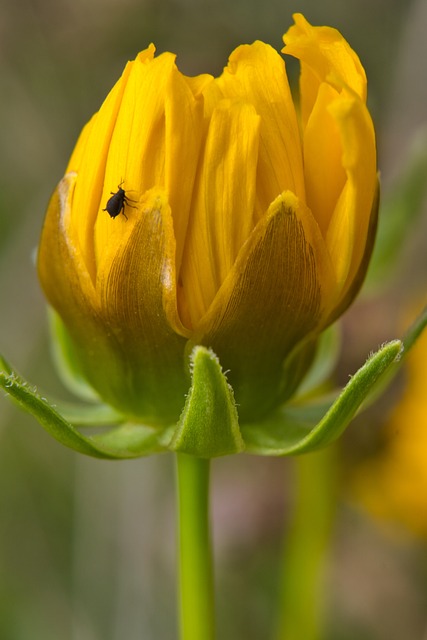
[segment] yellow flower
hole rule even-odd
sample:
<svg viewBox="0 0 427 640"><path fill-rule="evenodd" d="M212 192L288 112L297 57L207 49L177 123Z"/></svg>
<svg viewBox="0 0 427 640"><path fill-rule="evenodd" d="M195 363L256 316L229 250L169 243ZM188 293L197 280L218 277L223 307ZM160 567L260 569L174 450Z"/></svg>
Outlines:
<svg viewBox="0 0 427 640"><path fill-rule="evenodd" d="M373 244L377 209L375 132L366 105L366 76L358 58L337 30L313 27L299 13L285 37L285 52L301 60L300 117L291 94L284 61L278 52L260 41L236 48L220 78L204 75L190 78L180 73L170 52L155 57L153 44L126 66L123 75L82 132L63 178L50 202L39 247L39 274L46 296L67 327L85 376L104 399L128 415L161 424L178 418L189 383L188 354L195 344L209 346L218 356L233 387L241 420L257 419L289 398L309 367L318 334L349 306L363 279Z"/></svg>

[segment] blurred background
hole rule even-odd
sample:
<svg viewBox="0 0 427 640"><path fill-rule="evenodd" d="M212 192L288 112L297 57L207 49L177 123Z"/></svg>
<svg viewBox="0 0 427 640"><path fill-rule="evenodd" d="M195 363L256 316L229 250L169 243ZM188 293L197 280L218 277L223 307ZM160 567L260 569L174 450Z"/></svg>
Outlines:
<svg viewBox="0 0 427 640"><path fill-rule="evenodd" d="M293 12L301 10L312 24L327 24L339 29L358 53L369 77L369 103L376 124L383 195L387 199L408 163L408 154L427 122L427 2L419 0L153 0L2 0L0 7L0 149L0 351L27 378L50 396L67 397L57 380L50 359L45 306L35 274L34 256L49 195L62 175L80 129L104 99L127 61L153 41L159 51L176 51L180 69L187 74L220 73L234 47L259 38L280 49ZM35 422L0 397L0 639L7 640L167 640L176 638L175 583L175 507L173 458L167 455L120 463L97 461L73 453L51 440ZM380 509L378 505L391 502L383 470L390 440L404 425L405 415L388 427L394 404L410 393L411 374L402 375L386 398L356 420L338 446L338 501L322 591L325 608L324 640L394 640L427 638L427 526L413 526L413 520L427 519L427 486L420 475L415 485L417 518L399 518L400 508ZM295 488L293 461L240 456L213 463L213 510L220 639L266 638L273 627L278 585L278 559L291 514ZM366 292L343 320L343 352L335 378L341 385L385 339L401 336L412 310L422 303L427 283L427 206L423 206L409 223L391 280L374 296ZM388 478L398 479L412 470L410 461L399 467L399 455L395 467L387 467ZM427 468L427 439L418 434L415 449L424 451ZM424 376L422 363L417 378Z"/></svg>

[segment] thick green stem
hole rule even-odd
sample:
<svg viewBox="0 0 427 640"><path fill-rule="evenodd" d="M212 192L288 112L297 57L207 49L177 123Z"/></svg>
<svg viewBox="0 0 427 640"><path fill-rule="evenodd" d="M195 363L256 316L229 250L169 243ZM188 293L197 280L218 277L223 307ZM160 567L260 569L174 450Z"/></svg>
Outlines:
<svg viewBox="0 0 427 640"><path fill-rule="evenodd" d="M209 479L210 461L184 454L177 454L179 517L179 557L180 569L179 573L180 597L181 640L214 640L215 633L214 612L214 597L211 540L209 518Z"/></svg>
<svg viewBox="0 0 427 640"><path fill-rule="evenodd" d="M281 597L279 603L279 620L277 640L317 640L323 637L322 610L322 581L324 565L331 535L336 503L336 484L337 472L335 456L335 446L330 446L318 452L294 458L296 482L296 497L292 523L286 538L282 567L281 586Z"/></svg>

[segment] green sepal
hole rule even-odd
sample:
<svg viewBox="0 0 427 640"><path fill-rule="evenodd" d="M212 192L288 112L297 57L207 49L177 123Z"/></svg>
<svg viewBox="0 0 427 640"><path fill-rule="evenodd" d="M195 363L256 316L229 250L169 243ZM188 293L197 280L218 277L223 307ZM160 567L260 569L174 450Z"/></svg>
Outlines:
<svg viewBox="0 0 427 640"><path fill-rule="evenodd" d="M324 331L318 338L315 355L312 363L307 373L298 388L294 397L299 398L312 393L327 381L330 377L337 363L339 357L341 346L341 333L339 323L335 323Z"/></svg>
<svg viewBox="0 0 427 640"><path fill-rule="evenodd" d="M114 452L115 457L123 459L141 457L163 452L167 451L167 446L170 441L173 426L161 429L135 423L125 423L113 429L92 436L91 440L102 451L106 450Z"/></svg>
<svg viewBox="0 0 427 640"><path fill-rule="evenodd" d="M217 357L211 350L201 346L195 346L191 354L191 361L192 383L181 416L169 447L172 450L203 458L208 458L237 453L241 452L245 447L240 431L237 411L232 389L228 383Z"/></svg>
<svg viewBox="0 0 427 640"><path fill-rule="evenodd" d="M261 423L244 425L241 427L246 446L246 452L261 455L282 456L299 454L317 450L333 442L346 428L362 404L373 391L375 385L388 370L399 360L404 345L399 339L386 344L368 359L366 363L359 369L329 408L321 419L317 422L319 415L315 408L311 407L311 418L308 405L294 406L286 406Z"/></svg>
<svg viewBox="0 0 427 640"><path fill-rule="evenodd" d="M88 383L81 371L79 362L76 357L75 348L67 330L59 315L50 307L48 307L48 313L49 325L52 337L51 344L52 354L59 377L66 388L72 393L83 400L92 401L99 401L99 397L95 391Z"/></svg>
<svg viewBox="0 0 427 640"><path fill-rule="evenodd" d="M101 403L79 403L65 402L55 399L51 399L50 403L55 409L67 422L80 427L93 427L111 425L115 425L123 422L126 418L112 407L109 405Z"/></svg>
<svg viewBox="0 0 427 640"><path fill-rule="evenodd" d="M164 432L141 425L120 425L108 431L90 436L83 435L71 424L43 397L25 381L13 371L6 361L0 357L0 385L17 403L23 410L35 417L44 429L59 442L73 450L93 457L105 459L118 459L138 457L165 450L163 445L167 439Z"/></svg>

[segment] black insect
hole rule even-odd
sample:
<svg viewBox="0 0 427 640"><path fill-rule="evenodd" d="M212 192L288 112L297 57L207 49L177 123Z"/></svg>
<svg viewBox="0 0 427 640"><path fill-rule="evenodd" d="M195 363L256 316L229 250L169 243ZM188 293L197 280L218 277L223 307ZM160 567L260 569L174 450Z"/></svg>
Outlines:
<svg viewBox="0 0 427 640"><path fill-rule="evenodd" d="M121 212L127 220L127 216L125 212L125 204L133 208L137 208L130 204L131 200L126 196L126 191L122 188L123 180L118 186L118 192L111 192L111 196L107 202L105 207L102 211L107 211L111 218L116 218Z"/></svg>

